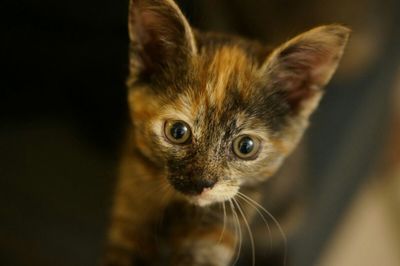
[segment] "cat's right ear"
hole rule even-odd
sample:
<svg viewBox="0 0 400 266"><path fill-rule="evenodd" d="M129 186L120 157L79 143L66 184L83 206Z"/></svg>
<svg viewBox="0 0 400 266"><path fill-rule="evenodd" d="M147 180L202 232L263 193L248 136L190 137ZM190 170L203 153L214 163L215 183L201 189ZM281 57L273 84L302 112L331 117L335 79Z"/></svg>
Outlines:
<svg viewBox="0 0 400 266"><path fill-rule="evenodd" d="M156 75L183 65L187 64L188 60L197 52L195 41L192 30L188 22L176 4L171 0L131 0L129 11L129 34L131 43L130 66L132 75L136 76L141 75L145 75L149 76Z"/></svg>
<svg viewBox="0 0 400 266"><path fill-rule="evenodd" d="M290 108L292 115L299 116L307 119L316 107L323 93L324 86L328 83L336 69L341 58L349 36L350 32L348 28L338 25L327 25L318 27L299 35L285 43L273 51L263 66L263 75L268 79L268 83L283 96L287 106Z"/></svg>

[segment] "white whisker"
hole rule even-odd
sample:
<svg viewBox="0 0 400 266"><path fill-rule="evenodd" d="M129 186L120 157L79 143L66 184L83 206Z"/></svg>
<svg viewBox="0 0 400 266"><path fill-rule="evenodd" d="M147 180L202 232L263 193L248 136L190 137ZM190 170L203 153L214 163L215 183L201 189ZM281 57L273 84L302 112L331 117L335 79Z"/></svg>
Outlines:
<svg viewBox="0 0 400 266"><path fill-rule="evenodd" d="M221 204L223 209L223 227L218 243L220 243L224 235L226 228L226 209L225 202L221 202L223 203Z"/></svg>
<svg viewBox="0 0 400 266"><path fill-rule="evenodd" d="M249 235L252 251L252 265L254 266L255 264L255 247L253 235L249 224L241 207L237 200L234 198L233 197L233 201L236 205L240 213L243 218L244 221Z"/></svg>
<svg viewBox="0 0 400 266"><path fill-rule="evenodd" d="M272 234L271 229L268 222L261 211L260 212L259 208L245 198L240 194L243 194L239 192L239 194L237 194L237 196L250 206L256 210L256 211L263 221L267 229L270 242L269 245L270 250L272 250L273 243L272 238Z"/></svg>
<svg viewBox="0 0 400 266"><path fill-rule="evenodd" d="M238 249L235 260L234 261L233 265L237 265L236 264L238 261L240 256L242 243L242 234L240 221L235 209L235 207L232 201L232 199L229 199L229 201L232 211L234 218L236 226L237 225L236 229L237 227L239 234L239 245L238 245L236 240L236 244L238 247Z"/></svg>
<svg viewBox="0 0 400 266"><path fill-rule="evenodd" d="M261 205L259 203L248 196L240 192L238 192L238 193L258 207L272 219L277 226L280 233L284 242L284 256L283 265L286 266L287 252L287 239L285 234L282 228L276 218Z"/></svg>

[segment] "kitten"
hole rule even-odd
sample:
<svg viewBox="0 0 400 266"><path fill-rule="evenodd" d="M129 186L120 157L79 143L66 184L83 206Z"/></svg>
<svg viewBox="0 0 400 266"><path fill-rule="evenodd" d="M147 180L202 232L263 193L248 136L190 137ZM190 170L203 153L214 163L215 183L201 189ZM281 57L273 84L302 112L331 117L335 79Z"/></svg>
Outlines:
<svg viewBox="0 0 400 266"><path fill-rule="evenodd" d="M132 125L121 162L119 182L117 186L108 246L103 265L232 265L239 255L246 230L250 233L249 220L258 212L263 211L256 201L262 191L257 191L260 185L269 182L284 160L296 147L308 124L309 117L319 103L324 87L330 79L337 67L349 35L349 29L338 25L321 26L304 33L272 50L258 43L236 37L200 32L191 27L173 0L132 0L129 11L130 61L130 75L127 83ZM249 233L250 250L254 250L254 240ZM253 254L253 263L257 261Z"/></svg>

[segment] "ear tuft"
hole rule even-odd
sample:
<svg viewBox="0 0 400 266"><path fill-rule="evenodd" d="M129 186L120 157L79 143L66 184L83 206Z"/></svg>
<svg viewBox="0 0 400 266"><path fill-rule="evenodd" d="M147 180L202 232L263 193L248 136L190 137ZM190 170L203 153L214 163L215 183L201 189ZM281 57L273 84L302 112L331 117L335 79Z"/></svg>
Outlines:
<svg viewBox="0 0 400 266"><path fill-rule="evenodd" d="M350 32L348 28L338 25L329 25L315 28L300 35L292 39L276 49L268 58L263 67L263 72L268 79L268 81L275 89L280 90L286 95L287 102L291 108L293 112L305 116L309 116L318 103L323 91L321 89L328 83L336 69L341 58L349 36Z"/></svg>

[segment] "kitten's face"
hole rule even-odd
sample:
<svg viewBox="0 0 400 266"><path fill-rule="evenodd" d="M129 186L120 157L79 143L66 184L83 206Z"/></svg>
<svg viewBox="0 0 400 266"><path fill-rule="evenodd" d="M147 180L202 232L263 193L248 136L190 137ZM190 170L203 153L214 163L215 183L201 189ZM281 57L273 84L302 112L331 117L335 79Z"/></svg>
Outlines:
<svg viewBox="0 0 400 266"><path fill-rule="evenodd" d="M190 201L200 205L204 205L233 198L242 185L263 181L273 174L296 145L307 126L308 118L322 95L322 88L333 74L347 39L348 29L338 26L321 27L306 33L281 46L271 53L257 44L233 39L194 34L187 22L175 4L168 0L134 0L131 7L130 22L130 34L132 43L131 64L131 74L129 82L129 100L134 126L135 139L138 150L156 165L163 168L167 179L174 189L187 196Z"/></svg>
<svg viewBox="0 0 400 266"><path fill-rule="evenodd" d="M181 76L174 76L172 82L159 85L155 88L152 84L141 84L132 88L130 98L136 130L138 145L147 157L154 158L165 166L167 177L171 184L176 190L191 196L201 204L225 200L235 195L241 184L258 182L271 175L277 168L293 142L286 143L278 130L286 123L284 116L290 111L288 105L278 100L281 95L265 92L266 83L258 64L246 56L245 52L235 47L223 47L211 52L204 52L195 58L188 68L188 72Z"/></svg>

